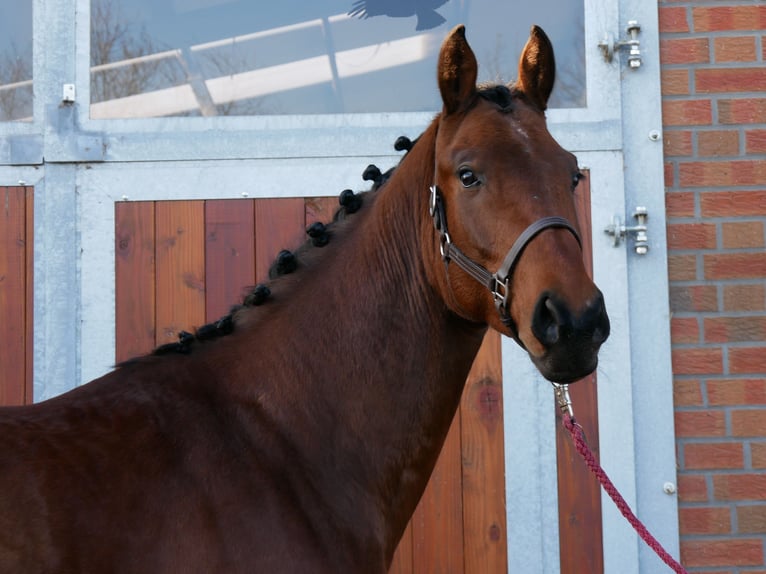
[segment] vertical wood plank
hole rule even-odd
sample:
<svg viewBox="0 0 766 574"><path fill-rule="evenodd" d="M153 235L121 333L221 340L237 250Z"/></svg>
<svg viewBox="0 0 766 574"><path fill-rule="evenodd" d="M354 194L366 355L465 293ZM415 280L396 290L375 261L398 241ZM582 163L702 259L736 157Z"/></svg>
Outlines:
<svg viewBox="0 0 766 574"><path fill-rule="evenodd" d="M268 276L268 270L277 254L283 249L295 250L305 238L305 202L303 198L286 198L281 199L255 199L255 227L256 231L255 254L256 281L265 281Z"/></svg>
<svg viewBox="0 0 766 574"><path fill-rule="evenodd" d="M419 574L455 574L463 571L464 564L463 541L462 474L460 461L461 453L461 443L460 414L459 410L454 419L430 481L416 510L412 520L413 530L413 572Z"/></svg>
<svg viewBox="0 0 766 574"><path fill-rule="evenodd" d="M557 423L556 427L557 445L561 574L577 574L584 572L599 574L603 572L603 554L600 486L582 462L561 422L560 413L556 408ZM579 422L583 425L590 446L598 458L598 423L596 378L594 374L570 386L570 392ZM583 256L587 269L592 277L592 257L590 194L589 178L585 178L576 191L578 220L583 242Z"/></svg>
<svg viewBox="0 0 766 574"><path fill-rule="evenodd" d="M26 204L25 240L26 266L26 281L25 306L26 310L25 359L26 370L25 385L25 404L31 404L34 400L33 392L34 388L33 384L34 344L34 239L34 188L28 186L25 190Z"/></svg>
<svg viewBox="0 0 766 574"><path fill-rule="evenodd" d="M232 306L242 302L243 294L248 286L255 284L255 226L253 200L207 200L205 204L205 260L206 322L214 321L226 314Z"/></svg>
<svg viewBox="0 0 766 574"><path fill-rule="evenodd" d="M413 569L413 533L412 522L409 522L394 555L391 566L389 569L389 574L410 574Z"/></svg>
<svg viewBox="0 0 766 574"><path fill-rule="evenodd" d="M465 538L465 574L485 574L504 573L507 566L505 491L501 348L500 334L491 330L486 335L467 380L461 407L463 494L463 514Z"/></svg>
<svg viewBox="0 0 766 574"><path fill-rule="evenodd" d="M204 204L200 201L162 201L155 204L156 242L156 345L176 342L181 331L191 331L205 323L205 276L204 245Z"/></svg>
<svg viewBox="0 0 766 574"><path fill-rule="evenodd" d="M26 319L27 273L26 258L27 244L25 187L0 187L0 326L0 405L22 405L26 397L26 338L27 330Z"/></svg>
<svg viewBox="0 0 766 574"><path fill-rule="evenodd" d="M581 232L581 237L583 244L583 258L585 265L590 277L592 278L593 268L592 229L590 177L587 170L583 173L587 176L580 182L575 193L575 205L576 209L578 226Z"/></svg>
<svg viewBox="0 0 766 574"><path fill-rule="evenodd" d="M116 356L118 362L148 353L154 348L156 342L155 323L155 202L122 202L115 205L115 238Z"/></svg>
<svg viewBox="0 0 766 574"><path fill-rule="evenodd" d="M305 222L307 227L315 222L320 222L326 224L330 223L340 206L339 204L338 197L313 197L305 199Z"/></svg>

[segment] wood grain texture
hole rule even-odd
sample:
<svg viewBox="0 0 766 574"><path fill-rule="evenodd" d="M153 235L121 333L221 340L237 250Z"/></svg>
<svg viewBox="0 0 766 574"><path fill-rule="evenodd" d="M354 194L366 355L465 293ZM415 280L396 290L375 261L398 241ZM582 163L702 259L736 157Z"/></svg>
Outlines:
<svg viewBox="0 0 766 574"><path fill-rule="evenodd" d="M115 204L115 233L116 347L116 361L120 362L150 352L156 344L155 325L155 202L123 202Z"/></svg>
<svg viewBox="0 0 766 574"><path fill-rule="evenodd" d="M26 370L25 385L25 404L31 404L34 399L33 393L34 355L34 237L34 189L26 186L25 190L26 202L26 237L25 245L26 259L26 294L25 298L26 318L25 357Z"/></svg>
<svg viewBox="0 0 766 574"><path fill-rule="evenodd" d="M26 191L24 187L0 187L0 327L0 405L23 405L27 396L27 337L28 333L27 316L27 244Z"/></svg>
<svg viewBox="0 0 766 574"><path fill-rule="evenodd" d="M507 556L505 498L505 486L501 344L500 334L492 330L486 335L467 380L460 411L461 417L463 487L463 515L465 539L465 574L504 573L507 567Z"/></svg>
<svg viewBox="0 0 766 574"><path fill-rule="evenodd" d="M307 227L315 222L320 222L325 224L329 224L340 207L338 197L314 197L305 199L305 222Z"/></svg>
<svg viewBox="0 0 766 574"><path fill-rule="evenodd" d="M176 342L181 331L192 331L205 323L205 261L204 238L204 204L200 201L183 201L171 202L156 202L155 212L156 240L156 345Z"/></svg>
<svg viewBox="0 0 766 574"><path fill-rule="evenodd" d="M448 574L463 572L464 553L461 451L461 430L459 412L454 419L431 478L412 519L413 537L413 574Z"/></svg>
<svg viewBox="0 0 766 574"><path fill-rule="evenodd" d="M304 198L289 198L285 199L255 199L255 229L256 233L255 256L256 281L260 282L268 280L268 270L276 256L281 250L286 249L293 251L305 240L305 228L306 224L305 203Z"/></svg>
<svg viewBox="0 0 766 574"><path fill-rule="evenodd" d="M226 314L233 305L241 303L246 289L255 283L255 225L253 200L207 200L205 204L205 275L206 297L206 322L212 322Z"/></svg>
<svg viewBox="0 0 766 574"><path fill-rule="evenodd" d="M596 574L603 574L603 553L600 485L584 464L573 446L571 438L561 423L558 409L556 409L557 416L556 435L557 445L560 548L561 560L561 574L578 574L585 572ZM585 430L589 445L598 459L598 423L596 378L594 374L569 387L577 419ZM575 193L578 213L578 221L583 243L583 259L592 278L592 256L590 194L589 178L585 177L580 183Z"/></svg>

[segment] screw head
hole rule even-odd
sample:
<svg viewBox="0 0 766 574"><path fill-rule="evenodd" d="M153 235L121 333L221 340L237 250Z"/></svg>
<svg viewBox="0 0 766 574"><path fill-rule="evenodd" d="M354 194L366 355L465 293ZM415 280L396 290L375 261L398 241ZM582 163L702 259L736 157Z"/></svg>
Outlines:
<svg viewBox="0 0 766 574"><path fill-rule="evenodd" d="M669 495L675 494L677 490L675 484L671 482L665 482L663 485L663 492Z"/></svg>

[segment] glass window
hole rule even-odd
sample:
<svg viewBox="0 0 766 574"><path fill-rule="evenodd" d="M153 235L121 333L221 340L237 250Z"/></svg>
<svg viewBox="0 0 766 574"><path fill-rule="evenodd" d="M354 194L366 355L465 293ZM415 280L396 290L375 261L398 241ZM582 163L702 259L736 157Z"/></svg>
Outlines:
<svg viewBox="0 0 766 574"><path fill-rule="evenodd" d="M0 17L0 121L31 121L33 113L32 67L32 1L22 1L20 2L5 2L2 8L2 17Z"/></svg>
<svg viewBox="0 0 766 574"><path fill-rule="evenodd" d="M91 0L91 118L221 115L310 114L370 112L435 111L441 107L434 74L439 47L447 31L458 23L466 23L468 38L480 62L480 80L512 80L516 75L518 57L533 22L542 26L555 44L558 62L558 83L551 105L555 107L585 106L584 10L582 1L539 0L528 3L499 2L495 0L332 0L260 2L249 0Z"/></svg>

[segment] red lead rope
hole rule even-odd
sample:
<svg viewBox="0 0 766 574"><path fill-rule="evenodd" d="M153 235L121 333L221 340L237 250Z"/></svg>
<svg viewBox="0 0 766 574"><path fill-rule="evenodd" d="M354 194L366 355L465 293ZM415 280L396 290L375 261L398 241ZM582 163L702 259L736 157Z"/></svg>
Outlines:
<svg viewBox="0 0 766 574"><path fill-rule="evenodd" d="M578 451L590 469L596 476L604 489L614 502L620 511L648 546L677 574L688 574L687 570L669 554L636 516L595 458L586 442L583 429L575 420L567 409L562 409L563 422L565 427L571 435Z"/></svg>

